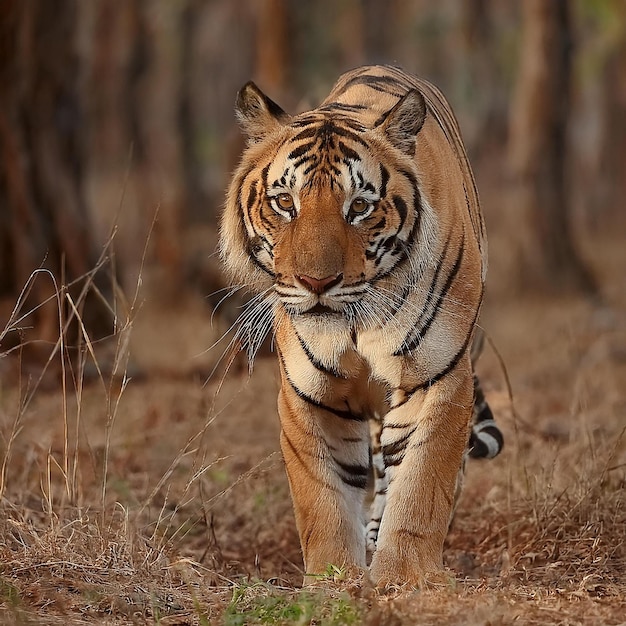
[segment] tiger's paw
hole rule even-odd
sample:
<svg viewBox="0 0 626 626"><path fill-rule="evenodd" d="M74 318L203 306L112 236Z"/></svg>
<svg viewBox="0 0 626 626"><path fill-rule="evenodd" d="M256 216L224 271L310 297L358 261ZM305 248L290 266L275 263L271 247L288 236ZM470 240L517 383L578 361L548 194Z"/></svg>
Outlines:
<svg viewBox="0 0 626 626"><path fill-rule="evenodd" d="M413 558L409 558L398 551L387 549L383 551L377 550L373 557L370 569L370 579L377 589L389 592L398 592L415 589L427 589L450 588L455 586L455 576L433 561L427 561L420 565L420 560L415 554Z"/></svg>
<svg viewBox="0 0 626 626"><path fill-rule="evenodd" d="M445 570L439 570L420 573L413 572L405 576L399 576L394 573L378 574L370 575L373 586L380 592L387 594L394 594L419 590L435 590L454 589L456 586L456 579L453 573Z"/></svg>

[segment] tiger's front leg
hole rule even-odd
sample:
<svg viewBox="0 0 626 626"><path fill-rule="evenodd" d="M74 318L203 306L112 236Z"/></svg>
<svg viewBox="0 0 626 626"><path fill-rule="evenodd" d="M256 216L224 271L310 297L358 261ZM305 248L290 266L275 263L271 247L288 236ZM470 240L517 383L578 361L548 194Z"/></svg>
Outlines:
<svg viewBox="0 0 626 626"><path fill-rule="evenodd" d="M467 443L472 410L473 384L468 357L444 377L425 390L416 392L404 402L391 409L384 419L381 442L388 480L386 503L370 568L371 578L376 585L399 584L421 585L431 574L443 570L443 545L453 507L457 477Z"/></svg>
<svg viewBox="0 0 626 626"><path fill-rule="evenodd" d="M288 477L305 566L305 584L313 583L328 570L329 565L345 568L350 574L356 574L366 568L365 531L363 516L363 506L369 466L368 440L369 434L367 422L347 411L333 409L300 397L284 377L278 401L281 430L280 440Z"/></svg>

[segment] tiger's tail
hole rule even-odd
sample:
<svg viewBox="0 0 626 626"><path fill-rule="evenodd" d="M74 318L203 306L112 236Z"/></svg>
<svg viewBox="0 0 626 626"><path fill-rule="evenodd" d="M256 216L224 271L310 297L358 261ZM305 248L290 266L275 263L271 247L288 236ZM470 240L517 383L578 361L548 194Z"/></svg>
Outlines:
<svg viewBox="0 0 626 626"><path fill-rule="evenodd" d="M474 374L474 395L473 420L469 442L469 455L473 458L485 458L490 459L495 457L501 452L504 442L503 436L494 419L493 414L486 400L479 381L478 377Z"/></svg>
<svg viewBox="0 0 626 626"><path fill-rule="evenodd" d="M492 412L486 400L477 375L474 372L474 394L473 417L468 449L469 456L473 458L485 458L490 459L496 457L502 450L504 443L504 438L496 423ZM482 351L484 340L484 333L477 327L471 350L471 358L473 367Z"/></svg>

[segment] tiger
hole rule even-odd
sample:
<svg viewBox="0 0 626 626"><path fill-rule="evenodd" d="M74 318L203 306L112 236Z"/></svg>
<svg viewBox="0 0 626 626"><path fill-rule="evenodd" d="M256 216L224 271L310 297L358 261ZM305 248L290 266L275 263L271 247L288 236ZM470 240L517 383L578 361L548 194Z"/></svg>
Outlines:
<svg viewBox="0 0 626 626"><path fill-rule="evenodd" d="M278 407L281 446L304 563L304 584L313 583L333 566L351 575L367 575L376 586L419 585L444 572L443 547L460 487L466 456L495 457L504 441L482 392L471 357L487 269L487 239L476 186L454 113L440 91L432 84L392 66L366 66L344 73L318 108L291 116L250 81L237 94L235 113L248 141L228 187L220 225L219 253L232 284L254 294L241 318L239 340L247 345L252 359L264 336L272 332L280 376Z"/></svg>

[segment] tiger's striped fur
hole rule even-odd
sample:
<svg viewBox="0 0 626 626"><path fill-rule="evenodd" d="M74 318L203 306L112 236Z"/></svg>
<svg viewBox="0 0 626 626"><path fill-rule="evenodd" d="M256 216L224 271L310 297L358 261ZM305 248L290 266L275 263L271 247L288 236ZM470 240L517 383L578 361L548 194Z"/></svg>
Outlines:
<svg viewBox="0 0 626 626"><path fill-rule="evenodd" d="M367 568L366 541L373 550L369 571L376 584L399 583L418 584L426 574L442 569L442 549L471 436L473 448L497 430L493 421L476 431L471 428L476 385L469 353L480 308L487 265L487 246L476 188L454 115L440 92L429 83L391 67L373 65L344 74L319 108L291 117L249 82L238 95L237 114L250 141L230 184L221 226L221 254L234 282L258 293L243 316L240 338L247 339L252 354L266 333L273 328L282 382L278 400L281 442L308 577L323 573L330 563L356 570ZM366 533L363 514L371 462L376 475L372 519ZM483 394L474 424L482 424ZM372 448L368 420L375 422ZM491 444L488 457L499 452Z"/></svg>

